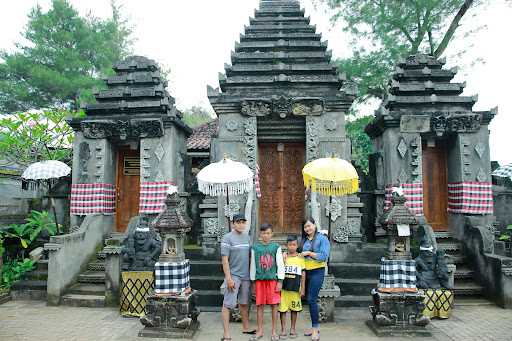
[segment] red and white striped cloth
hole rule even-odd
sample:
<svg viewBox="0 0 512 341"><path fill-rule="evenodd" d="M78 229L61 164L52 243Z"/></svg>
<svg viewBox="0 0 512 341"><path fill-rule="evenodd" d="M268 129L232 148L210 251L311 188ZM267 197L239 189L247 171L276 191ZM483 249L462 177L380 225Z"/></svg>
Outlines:
<svg viewBox="0 0 512 341"><path fill-rule="evenodd" d="M259 165L256 165L255 172L254 181L255 179L255 190L257 198L261 198L261 194L260 179L260 170Z"/></svg>
<svg viewBox="0 0 512 341"><path fill-rule="evenodd" d="M143 213L154 214L161 213L165 208L165 201L169 187L175 183L168 181L162 181L160 182L145 182L141 183L140 192L139 209L139 213Z"/></svg>
<svg viewBox="0 0 512 341"><path fill-rule="evenodd" d="M73 215L80 215L103 214L109 215L115 213L115 189L114 185L105 183L88 183L84 184L72 184L71 189L70 212Z"/></svg>
<svg viewBox="0 0 512 341"><path fill-rule="evenodd" d="M385 204L384 209L387 210L393 206L391 201L392 195L392 187L401 187L403 191L404 195L407 200L406 205L411 211L413 213L418 216L423 214L423 188L422 183L406 183L399 185L390 185L386 186L385 193Z"/></svg>
<svg viewBox="0 0 512 341"><path fill-rule="evenodd" d="M493 206L492 183L488 182L460 182L456 183L448 183L448 211L452 213L481 214L493 214Z"/></svg>

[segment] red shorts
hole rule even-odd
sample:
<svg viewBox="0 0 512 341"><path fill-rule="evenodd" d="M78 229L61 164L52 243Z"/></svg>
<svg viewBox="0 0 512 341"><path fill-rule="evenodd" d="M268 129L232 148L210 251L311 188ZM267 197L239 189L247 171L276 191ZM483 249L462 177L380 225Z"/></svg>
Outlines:
<svg viewBox="0 0 512 341"><path fill-rule="evenodd" d="M280 291L276 292L276 289L278 282L277 280L256 280L255 287L256 305L276 305L280 303Z"/></svg>

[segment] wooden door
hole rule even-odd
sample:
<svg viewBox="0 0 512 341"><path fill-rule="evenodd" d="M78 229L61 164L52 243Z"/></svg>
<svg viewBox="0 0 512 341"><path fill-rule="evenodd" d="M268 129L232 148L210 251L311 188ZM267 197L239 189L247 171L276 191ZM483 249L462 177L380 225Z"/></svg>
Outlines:
<svg viewBox="0 0 512 341"><path fill-rule="evenodd" d="M132 217L138 215L139 207L140 181L140 155L139 150L132 150L128 148L121 148L118 150L117 165L117 172L116 191L117 195L116 206L116 230L123 233L127 227L129 222Z"/></svg>
<svg viewBox="0 0 512 341"><path fill-rule="evenodd" d="M448 231L448 218L447 207L448 195L447 172L447 155L446 144L436 140L436 145L430 147L425 143L423 143L423 161L422 165L423 179L423 206L425 218L435 231Z"/></svg>
<svg viewBox="0 0 512 341"><path fill-rule="evenodd" d="M301 143L261 143L259 149L260 185L262 196L259 201L259 222L272 224L276 233L300 233L301 225L304 218L304 189L302 177L302 170L305 160L305 146Z"/></svg>

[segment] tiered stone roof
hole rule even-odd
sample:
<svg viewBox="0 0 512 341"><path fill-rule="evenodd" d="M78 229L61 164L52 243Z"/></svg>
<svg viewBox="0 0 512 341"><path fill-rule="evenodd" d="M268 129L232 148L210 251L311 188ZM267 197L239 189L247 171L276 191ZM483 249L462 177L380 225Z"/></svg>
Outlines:
<svg viewBox="0 0 512 341"><path fill-rule="evenodd" d="M321 40L321 34L316 33L316 27L310 24L310 20L301 8L298 0L261 0L259 9L255 11L254 18L250 18L250 25L245 27L245 33L240 35L240 43L235 43L235 50L231 56L231 65L225 65L225 73L219 76L220 89L208 88L208 96L217 114L241 111L234 102L250 98L267 99L283 96L290 98L298 96L305 97L322 98L328 111L330 106L346 108L353 101L346 98L346 93L340 91L344 83L344 76L339 74L336 67L331 61L331 52L327 50L327 42Z"/></svg>
<svg viewBox="0 0 512 341"><path fill-rule="evenodd" d="M216 135L217 133L219 123L217 118L216 120L211 121L193 129L193 133L187 140L187 149L190 151L205 151L210 149L210 145L212 137Z"/></svg>
<svg viewBox="0 0 512 341"><path fill-rule="evenodd" d="M367 132L372 135L379 135L385 127L399 126L401 116L406 115L430 116L431 122L440 117L444 119L459 119L457 124L463 121L475 123L488 123L495 114L495 110L478 112L474 112L472 108L479 96L461 96L466 83L457 83L452 81L457 72L457 68L447 69L443 68L445 64L445 59L436 60L433 56L422 54L408 56L410 57L397 63L389 84L389 94L380 107L376 112L376 120L367 127Z"/></svg>
<svg viewBox="0 0 512 341"><path fill-rule="evenodd" d="M83 119L75 119L70 122L75 129L80 129L80 123L95 120L120 120L126 122L131 119L146 119L159 118L164 125L172 123L190 132L190 128L185 125L181 119L181 114L174 106L175 101L166 90L167 83L162 76L157 63L150 59L140 56L132 56L114 64L113 69L116 73L105 80L106 88L94 93L97 103L86 104L84 108L87 117Z"/></svg>

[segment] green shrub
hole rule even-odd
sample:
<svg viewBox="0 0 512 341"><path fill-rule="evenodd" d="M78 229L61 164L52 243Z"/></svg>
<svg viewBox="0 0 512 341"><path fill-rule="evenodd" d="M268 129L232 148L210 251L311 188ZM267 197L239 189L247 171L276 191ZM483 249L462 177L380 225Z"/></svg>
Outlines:
<svg viewBox="0 0 512 341"><path fill-rule="evenodd" d="M500 236L499 236L498 240L503 241L508 241L508 242L512 241L512 223L510 226L509 224Z"/></svg>
<svg viewBox="0 0 512 341"><path fill-rule="evenodd" d="M9 261L3 264L1 280L0 287L9 288L11 287L13 283L20 279L25 272L31 271L34 267L34 261L27 259L17 260Z"/></svg>

